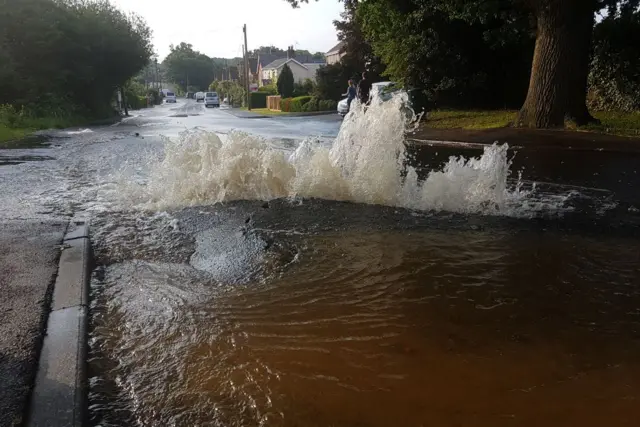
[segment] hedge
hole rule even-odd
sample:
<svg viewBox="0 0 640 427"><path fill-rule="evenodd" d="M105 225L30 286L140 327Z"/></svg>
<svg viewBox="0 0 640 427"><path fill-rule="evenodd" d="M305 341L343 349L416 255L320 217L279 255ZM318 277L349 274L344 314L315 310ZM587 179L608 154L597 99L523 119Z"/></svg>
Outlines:
<svg viewBox="0 0 640 427"><path fill-rule="evenodd" d="M281 99L280 106L281 111L286 112L304 112L327 111L335 110L337 107L337 102L333 100L322 100L317 97L307 96L299 96L301 97Z"/></svg>
<svg viewBox="0 0 640 427"><path fill-rule="evenodd" d="M259 93L260 92L267 93L270 95L277 95L277 88L273 85L266 85L258 88Z"/></svg>
<svg viewBox="0 0 640 427"><path fill-rule="evenodd" d="M127 103L130 109L135 110L141 109L147 107L147 98L143 96L133 95L135 96L129 96L127 99Z"/></svg>
<svg viewBox="0 0 640 427"><path fill-rule="evenodd" d="M313 98L310 96L300 96L300 97L281 99L281 111L286 112L302 112L304 106Z"/></svg>
<svg viewBox="0 0 640 427"><path fill-rule="evenodd" d="M250 94L250 102L251 108L266 108L267 106L267 96L271 96L266 92L253 92L251 93Z"/></svg>

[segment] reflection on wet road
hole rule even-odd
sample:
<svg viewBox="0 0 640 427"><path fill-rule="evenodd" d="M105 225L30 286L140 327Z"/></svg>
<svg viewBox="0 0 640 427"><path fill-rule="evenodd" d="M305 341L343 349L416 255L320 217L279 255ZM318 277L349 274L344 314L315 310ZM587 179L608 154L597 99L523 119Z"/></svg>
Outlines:
<svg viewBox="0 0 640 427"><path fill-rule="evenodd" d="M0 167L1 218L90 216L96 267L92 279L90 393L92 426L189 426L635 426L640 415L640 201L636 154L521 149L512 162L500 146L482 151L442 147L403 147L396 109L374 109L342 127L337 117L239 119L225 111L182 101L147 111L116 126L54 133L51 148L15 153L0 150L0 156L41 157Z"/></svg>

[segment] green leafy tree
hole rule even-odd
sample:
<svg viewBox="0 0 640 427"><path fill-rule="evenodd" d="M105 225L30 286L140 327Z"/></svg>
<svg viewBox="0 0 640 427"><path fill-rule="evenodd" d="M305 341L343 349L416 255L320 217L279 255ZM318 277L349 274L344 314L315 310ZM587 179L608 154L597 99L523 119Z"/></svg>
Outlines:
<svg viewBox="0 0 640 427"><path fill-rule="evenodd" d="M527 12L515 13L508 19L496 17L484 23L472 23L455 17L440 8L438 0L426 0L417 5L407 5L399 9L396 2L389 0L372 0L361 5L358 12L366 36L387 66L384 74L406 86L421 88L426 97L427 105L438 107L489 108L503 107L516 108L524 101L527 89L534 39Z"/></svg>
<svg viewBox="0 0 640 427"><path fill-rule="evenodd" d="M152 51L150 39L151 33L144 21L136 15L127 15L105 0L88 1L82 0L4 0L0 9L0 104L9 103L26 108L35 114L48 115L62 115L74 113L92 116L110 114L110 104L116 88L121 87L141 70L149 61Z"/></svg>
<svg viewBox="0 0 640 427"><path fill-rule="evenodd" d="M623 10L618 13L608 15L596 25L594 33L594 44L589 81L588 106L595 111L604 110L625 111L629 112L640 110L640 11Z"/></svg>
<svg viewBox="0 0 640 427"><path fill-rule="evenodd" d="M170 52L163 62L167 78L171 81L184 87L187 83L191 86L195 86L200 90L206 90L211 82L214 78L215 72L213 60L206 55L194 50L192 45L184 42L176 46L170 46Z"/></svg>
<svg viewBox="0 0 640 427"><path fill-rule="evenodd" d="M294 79L293 74L288 64L284 64L280 73L278 77L277 84L278 93L284 98L288 98L292 96L294 89Z"/></svg>
<svg viewBox="0 0 640 427"><path fill-rule="evenodd" d="M472 23L486 24L497 18L508 20L526 10L534 20L536 27L536 39L527 94L519 113L518 122L521 126L539 128L563 126L567 118L579 124L584 124L595 120L588 112L586 104L587 80L595 14L604 8L608 9L609 15L638 10L640 0L453 0L433 2L418 0L400 0L393 3L395 12L408 17L413 13L427 4L435 10L443 12L452 18ZM286 0L294 6L309 0ZM363 4L375 3L375 0L369 0ZM512 27L517 29L519 25Z"/></svg>

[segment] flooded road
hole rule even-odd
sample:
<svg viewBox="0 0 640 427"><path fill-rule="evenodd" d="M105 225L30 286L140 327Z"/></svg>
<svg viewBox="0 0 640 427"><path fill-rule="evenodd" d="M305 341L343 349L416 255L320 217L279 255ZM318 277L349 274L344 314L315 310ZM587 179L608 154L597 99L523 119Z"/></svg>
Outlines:
<svg viewBox="0 0 640 427"><path fill-rule="evenodd" d="M632 426L640 416L640 201L636 154L519 150L514 160L504 147L490 147L483 151L442 147L404 147L401 135L404 124L391 105L344 124L329 118L243 120L188 104L155 109L118 126L54 139L48 159L0 167L5 216L90 216L96 265L92 280L91 383L91 424L98 426L464 426ZM185 127L198 131L177 135ZM187 117L170 117L186 110Z"/></svg>

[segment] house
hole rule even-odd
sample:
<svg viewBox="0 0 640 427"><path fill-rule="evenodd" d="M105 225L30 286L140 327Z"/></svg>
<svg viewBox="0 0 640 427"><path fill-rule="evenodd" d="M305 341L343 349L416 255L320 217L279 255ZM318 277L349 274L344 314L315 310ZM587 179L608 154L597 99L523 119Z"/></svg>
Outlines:
<svg viewBox="0 0 640 427"><path fill-rule="evenodd" d="M260 86L268 83L264 83L262 78L263 72L264 67L269 64L276 60L284 58L286 59L286 55L280 54L259 54L255 62L255 66L251 70L254 75Z"/></svg>
<svg viewBox="0 0 640 427"><path fill-rule="evenodd" d="M344 48L344 42L341 41L331 49L325 54L326 62L328 65L337 64L344 55L343 46Z"/></svg>
<svg viewBox="0 0 640 427"><path fill-rule="evenodd" d="M321 66L327 65L323 62L300 62L300 59L305 60L310 60L313 58L279 58L262 68L261 81L266 84L277 81L279 75L285 63L291 69L295 82L302 83L307 79L316 80L316 72Z"/></svg>

